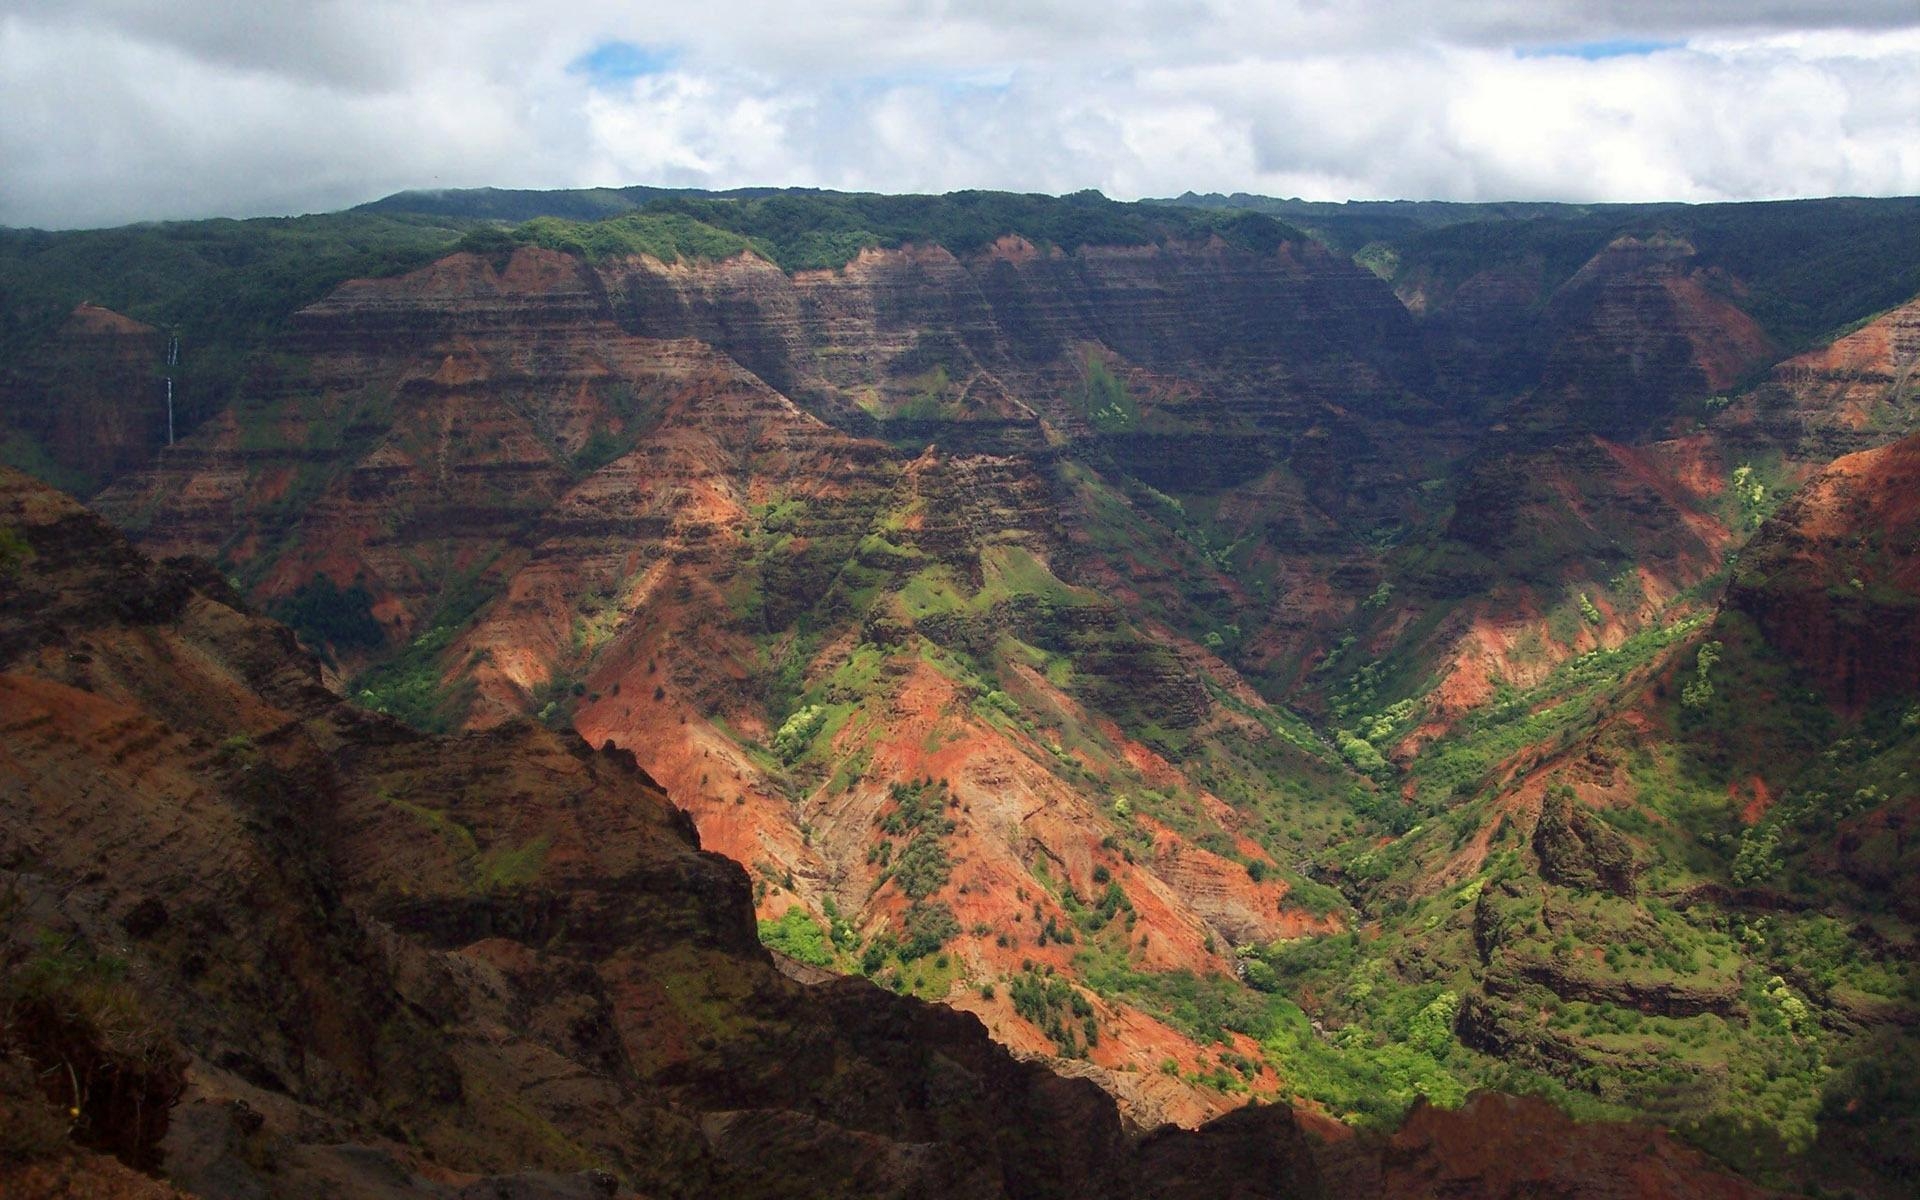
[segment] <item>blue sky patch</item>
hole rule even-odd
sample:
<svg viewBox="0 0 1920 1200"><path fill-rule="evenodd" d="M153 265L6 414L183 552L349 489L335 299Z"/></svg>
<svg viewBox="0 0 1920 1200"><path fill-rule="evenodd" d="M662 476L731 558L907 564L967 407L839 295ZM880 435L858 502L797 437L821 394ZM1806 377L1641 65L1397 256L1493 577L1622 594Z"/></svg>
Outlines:
<svg viewBox="0 0 1920 1200"><path fill-rule="evenodd" d="M660 74L672 68L678 60L678 52L670 48L649 46L617 40L599 42L594 48L569 63L568 72L586 76L594 86L617 85L642 76Z"/></svg>
<svg viewBox="0 0 1920 1200"><path fill-rule="evenodd" d="M1523 58L1572 57L1590 61L1617 57L1646 56L1662 51L1680 48L1685 45L1685 41L1620 38L1585 42L1543 45L1517 48L1517 54Z"/></svg>

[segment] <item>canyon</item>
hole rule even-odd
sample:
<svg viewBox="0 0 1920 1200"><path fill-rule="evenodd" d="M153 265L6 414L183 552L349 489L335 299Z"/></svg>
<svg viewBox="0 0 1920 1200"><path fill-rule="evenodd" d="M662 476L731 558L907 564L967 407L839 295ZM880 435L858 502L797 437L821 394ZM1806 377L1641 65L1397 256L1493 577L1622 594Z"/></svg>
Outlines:
<svg viewBox="0 0 1920 1200"><path fill-rule="evenodd" d="M1032 1128L1100 1118L1100 1158L1190 1171L1199 1145L1234 1159L1278 1138L1310 1186L1383 1188L1402 1152L1424 1179L1505 1102L1531 1122L1566 1119L1474 1088L1541 1091L1587 1121L1654 1120L1776 1187L1831 1175L1866 1194L1897 1194L1903 1109L1861 1064L1910 1049L1911 873L1905 869L1915 671L1910 466L1917 314L1910 257L1856 261L1831 241L1904 245L1905 201L1471 219L1360 247L1366 211L1246 214L1068 198L998 216L987 193L943 198L666 199L610 221L485 225L288 305L174 447L152 440L153 326L94 306L40 319L0 392L12 459L77 492L139 545L212 602L280 617L316 657L293 694L159 718L273 744L274 771L327 775L327 886L389 959L450 955L595 1014L601 1046L542 1044L622 1092L669 1086L651 1137L685 1140L684 1108L836 1112L813 1144L908 1192L960 1169L914 1158L925 1129L798 1099L782 1029L820 1025L858 1058L875 1020L1033 1104ZM630 1028L676 971L776 1014L763 1032L683 1055ZM699 1124L679 1159L716 1178L799 1136L787 1116ZM631 1129L582 1098L538 1117L640 1187ZM462 1139L500 1117L466 1093L421 1100L459 1135L406 1125L434 1159L504 1171ZM1034 1192L1025 1143L977 1165L1011 1195L1122 1185L1088 1167ZM1800 257L1751 252L1785 218L1806 227ZM932 1142L1006 1145L985 1111ZM593 901L666 905L656 936ZM1879 1125L1834 1115L1841 1095L1872 1096ZM815 239L853 220L869 227L821 259ZM661 865L696 844L713 880ZM1486 1156L1461 1194L1498 1194ZM546 1031L522 998L499 1022ZM590 943L542 960L554 930ZM710 943L726 968L674 960Z"/></svg>
<svg viewBox="0 0 1920 1200"><path fill-rule="evenodd" d="M1098 1087L1013 1058L971 1017L851 978L795 982L758 943L747 872L701 846L692 824L625 750L587 745L522 720L459 735L431 736L342 702L288 630L246 611L219 575L194 559L149 560L66 496L0 467L0 514L12 536L0 586L0 719L9 802L0 818L8 1051L0 1061L0 1110L8 1117L0 1175L10 1194L58 1196L743 1196L1205 1196L1428 1195L1431 1188L1571 1187L1575 1195L1761 1195L1650 1127L1572 1124L1549 1104L1484 1095L1459 1112L1422 1111L1389 1140L1267 1105L1240 1110L1200 1129L1140 1135ZM1548 1159L1522 1150L1542 1137L1562 1150ZM128 1170L165 1166L171 1188Z"/></svg>

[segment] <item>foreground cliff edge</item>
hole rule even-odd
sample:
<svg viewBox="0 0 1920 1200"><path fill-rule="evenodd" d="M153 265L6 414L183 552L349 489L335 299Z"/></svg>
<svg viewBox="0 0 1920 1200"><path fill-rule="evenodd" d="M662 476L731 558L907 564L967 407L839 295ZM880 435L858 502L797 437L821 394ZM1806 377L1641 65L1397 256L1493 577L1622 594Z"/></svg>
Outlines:
<svg viewBox="0 0 1920 1200"><path fill-rule="evenodd" d="M1650 1127L1573 1123L1544 1102L1479 1094L1458 1112L1419 1108L1392 1138L1366 1137L1280 1107L1245 1108L1194 1132L1133 1133L1099 1088L1011 1058L972 1017L843 978L807 988L781 975L756 939L749 882L739 866L699 848L690 822L624 752L602 752L524 722L459 737L431 737L339 702L287 629L243 611L216 573L191 559L152 563L75 502L11 470L0 477L0 951L5 975L0 1042L0 1189L11 1195L176 1195L132 1166L198 1196L898 1196L1759 1195Z"/></svg>

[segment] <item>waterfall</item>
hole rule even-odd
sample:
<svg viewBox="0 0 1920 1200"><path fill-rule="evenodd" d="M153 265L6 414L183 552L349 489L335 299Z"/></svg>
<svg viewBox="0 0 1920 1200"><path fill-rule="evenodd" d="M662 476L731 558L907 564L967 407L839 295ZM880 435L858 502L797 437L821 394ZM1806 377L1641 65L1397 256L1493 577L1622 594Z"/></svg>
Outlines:
<svg viewBox="0 0 1920 1200"><path fill-rule="evenodd" d="M167 446L173 446L175 441L174 412L173 400L174 396L173 369L178 362L179 341L177 335L170 335L167 351L166 399L167 405Z"/></svg>

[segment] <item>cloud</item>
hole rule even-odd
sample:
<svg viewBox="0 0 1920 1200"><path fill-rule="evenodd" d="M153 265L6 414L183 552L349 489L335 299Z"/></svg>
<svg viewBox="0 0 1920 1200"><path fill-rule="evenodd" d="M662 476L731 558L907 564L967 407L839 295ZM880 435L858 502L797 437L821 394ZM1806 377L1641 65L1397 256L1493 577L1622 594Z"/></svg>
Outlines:
<svg viewBox="0 0 1920 1200"><path fill-rule="evenodd" d="M787 184L894 191L992 187L1054 192L1095 186L1120 197L1222 189L1310 196L1697 200L1920 191L1920 22L1910 2L1480 0L1444 6L1398 0L1111 0L842 0L835 4L728 0L644 9L612 0L583 0L562 10L497 0L263 0L159 6L134 0L16 0L0 19L0 223L74 226L158 218L332 209L406 187Z"/></svg>

